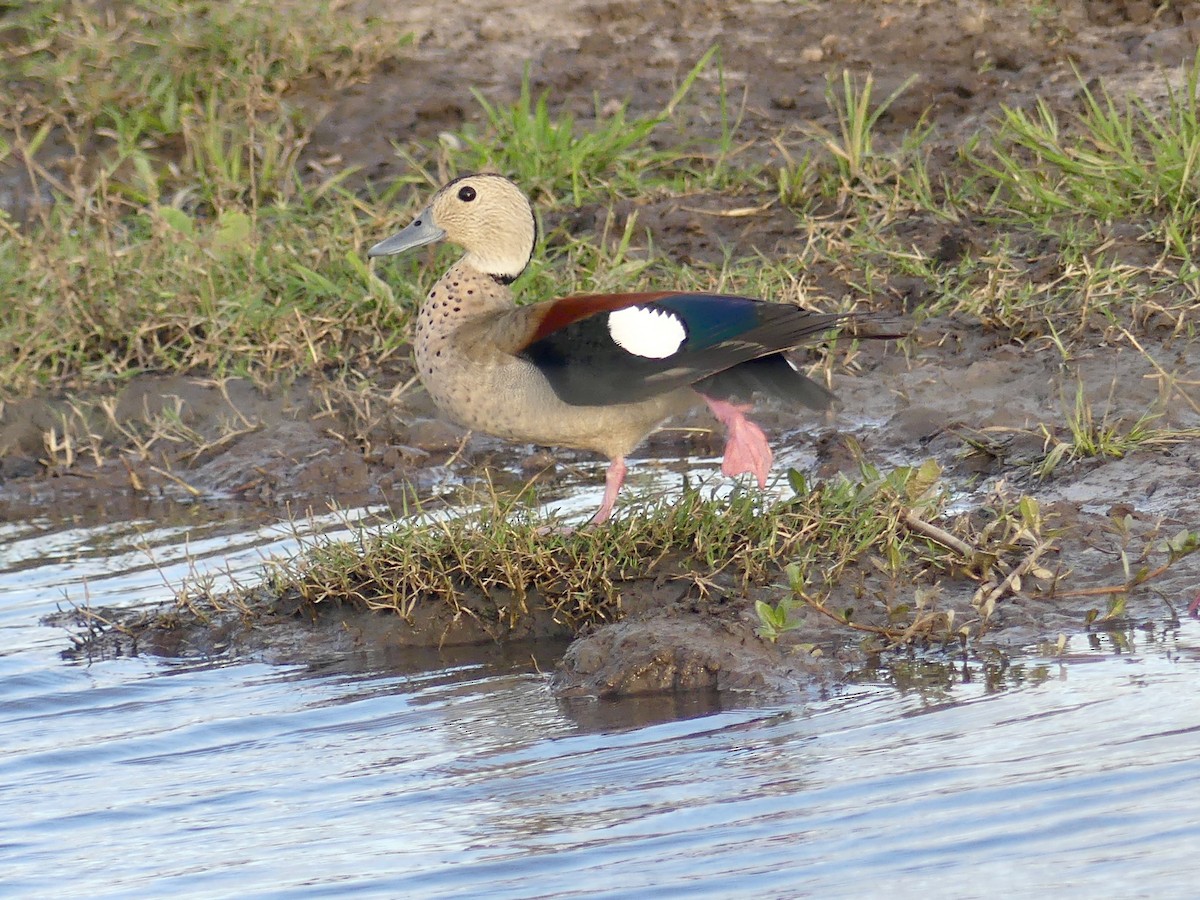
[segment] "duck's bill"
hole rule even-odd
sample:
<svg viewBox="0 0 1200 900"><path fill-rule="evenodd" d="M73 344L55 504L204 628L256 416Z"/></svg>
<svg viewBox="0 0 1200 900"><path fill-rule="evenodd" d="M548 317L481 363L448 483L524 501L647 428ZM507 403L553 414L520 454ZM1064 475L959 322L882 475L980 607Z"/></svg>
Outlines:
<svg viewBox="0 0 1200 900"><path fill-rule="evenodd" d="M397 233L374 245L367 252L368 258L372 258L397 254L410 249L442 240L446 236L446 232L434 224L431 209L426 209L410 224Z"/></svg>

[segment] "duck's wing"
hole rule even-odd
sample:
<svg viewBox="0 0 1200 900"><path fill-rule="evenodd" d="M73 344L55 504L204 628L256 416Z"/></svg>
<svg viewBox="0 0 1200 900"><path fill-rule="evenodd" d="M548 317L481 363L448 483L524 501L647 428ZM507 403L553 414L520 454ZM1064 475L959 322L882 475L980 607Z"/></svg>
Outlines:
<svg viewBox="0 0 1200 900"><path fill-rule="evenodd" d="M564 402L574 405L609 405L634 402L688 385L720 397L739 396L758 390L821 408L829 405L830 393L795 370L781 354L845 320L844 315L816 313L793 306L731 295L673 292L575 296L505 311L468 327L461 336L465 342L482 342L532 363Z"/></svg>

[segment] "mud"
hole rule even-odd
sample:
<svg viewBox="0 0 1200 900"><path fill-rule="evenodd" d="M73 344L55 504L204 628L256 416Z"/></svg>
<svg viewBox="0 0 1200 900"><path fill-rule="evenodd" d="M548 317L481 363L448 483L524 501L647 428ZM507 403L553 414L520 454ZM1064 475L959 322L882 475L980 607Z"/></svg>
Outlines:
<svg viewBox="0 0 1200 900"><path fill-rule="evenodd" d="M1078 74L1153 99L1161 94L1160 68L1191 60L1200 37L1200 4L1064 1L1054 17L1041 17L1038 5L981 3L541 2L460 5L450 17L436 4L357 4L362 10L410 21L418 43L375 81L332 96L307 86L292 99L321 117L303 162L361 167L355 184L382 183L403 170L390 142L429 139L479 121L471 86L497 104L514 101L527 63L535 90L550 89L555 105L586 120L609 100L629 101L635 113L659 110L707 47L720 44L724 77L741 107L740 137L766 158L799 141L801 125L835 125L825 102L826 77L844 68L873 72L881 98L916 74L917 80L878 123L882 139L896 141L923 116L933 128L933 161L949 160L1000 104L1023 105L1039 94L1061 111L1077 104ZM1066 360L1048 343L977 329L967 321L928 321L919 327L909 352L870 345L834 378L840 410L827 421L779 409L760 416L778 448L802 448L819 478L854 468L845 440L852 436L879 466L940 459L964 506L998 487L1035 494L1073 536L1055 563L1097 584L1122 583L1122 546L1200 524L1200 442L1134 451L1124 459L1063 464L1046 480L1033 474L1048 445L1036 423L1065 422L1079 383L1095 408L1125 423L1160 410L1160 427L1199 428L1200 344L1146 327L1143 356L1124 344L1101 343ZM7 405L0 420L0 518L14 521L51 506L116 517L162 498L202 498L256 509L394 502L412 490L422 496L486 476L515 485L537 475L544 497L577 479L572 467L589 457L505 444L440 423L420 388L400 390L411 373L402 369L377 372L377 399L399 394L367 423L351 403L329 402L329 385L307 381L265 391L245 382L142 375L114 394L118 422L144 421L158 408L174 406L205 446L162 439L95 463L83 447L69 459L47 449L46 434L73 413L71 399L46 397ZM626 620L585 633L564 655L558 683L564 693L602 694L688 689L808 690L865 663L852 647L832 645L829 628L810 622L785 646L766 645L753 634L752 598L727 596L717 605L667 599L635 584L626 600ZM337 609L315 623L282 600L253 640L235 622L206 634L155 627L134 650L183 655L249 651L281 659L496 640L500 635L466 625L447 642L448 623L434 619L414 627ZM738 252L793 253L801 246L791 215L777 210L739 219L704 214L727 200L716 195L681 202L629 201L656 247L682 261L718 261L729 245ZM1003 604L992 639L1005 652L1079 628L1093 599L1066 604L1018 597ZM1127 626L1170 621L1200 587L1200 564L1193 555L1137 594ZM982 241L981 224L907 223L914 244L949 262ZM718 133L715 72L709 71L685 106L685 136ZM641 452L648 458L712 455L719 441L701 431L656 435ZM919 303L931 287L898 275L878 290L899 314ZM813 272L813 289L837 298L854 290L838 272ZM605 212L583 209L563 219L578 234L597 234ZM1029 278L1055 278L1053 247L1032 248ZM566 639L561 625L538 621L520 639ZM90 425L105 447L123 444L113 424L97 418ZM1115 232L1114 244L1134 261L1152 251ZM822 641L830 652L815 660L795 647ZM702 428L713 424L698 412L681 424Z"/></svg>
<svg viewBox="0 0 1200 900"><path fill-rule="evenodd" d="M431 138L480 118L471 87L496 104L514 101L527 63L534 91L549 90L557 105L586 121L609 101L629 101L632 113L657 113L708 47L720 46L724 81L744 107L739 138L770 148L769 139L814 122L830 127L836 124L825 102L826 77L843 69L874 72L879 96L886 96L915 75L917 80L880 121L883 136L896 139L925 115L951 153L963 135L974 133L1000 102L1018 104L1038 94L1070 104L1078 93L1077 77L1140 80L1157 69L1191 60L1200 37L1200 7L1192 3L1156 4L1139 0L1057 2L1053 13L1031 4L1000 4L973 0L903 3L776 3L699 0L648 4L627 1L574 3L517 1L475 3L446 17L437 5L411 4L402 8L362 2L363 10L411 24L418 39L414 58L373 83L354 87L338 97L310 98L330 109L314 135L310 159L333 158L362 168L362 177L374 180L402 170L387 142ZM685 104L686 132L711 136L721 127L715 103ZM714 92L717 73L702 74L700 91Z"/></svg>

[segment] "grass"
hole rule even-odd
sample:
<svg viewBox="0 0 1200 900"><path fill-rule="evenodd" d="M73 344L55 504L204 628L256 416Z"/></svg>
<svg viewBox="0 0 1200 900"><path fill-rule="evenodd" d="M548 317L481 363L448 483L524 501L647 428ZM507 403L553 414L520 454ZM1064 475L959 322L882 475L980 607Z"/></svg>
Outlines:
<svg viewBox="0 0 1200 900"><path fill-rule="evenodd" d="M930 524L946 494L935 463L882 473L866 465L858 478L838 477L813 488L794 470L790 475L796 495L786 501L768 501L757 491L714 500L691 488L671 504L655 500L629 509L609 527L546 535L547 522L517 497L483 496L478 516L415 516L386 533L362 532L352 540L321 541L293 559L273 566L267 593L256 587L217 595L202 581L182 590L175 613L202 620L232 613L254 620L285 598L307 617L318 618L345 610L389 611L451 643L476 637L480 629L494 637L523 632L548 615L568 633L623 617L625 606L666 583L673 595L688 598L758 595L780 599L758 601L759 631L773 641L802 628L807 610L816 618L831 616L862 631L875 646L962 638L985 630L993 608L971 607L986 590L994 590L1032 546L1047 548L1040 520L997 508L988 527L978 528L977 516L959 516L944 528Z"/></svg>
<svg viewBox="0 0 1200 900"><path fill-rule="evenodd" d="M1164 416L1161 411L1148 411L1132 419L1110 416L1113 398L1110 392L1106 410L1097 417L1094 405L1087 399L1085 385L1078 381L1071 405L1065 411L1065 427L1053 428L1044 423L1039 426L1046 448L1044 457L1036 467L1037 474L1043 478L1049 477L1060 465L1084 459L1119 459L1138 449L1162 448L1182 444L1200 438L1200 430L1167 428L1155 425Z"/></svg>
<svg viewBox="0 0 1200 900"><path fill-rule="evenodd" d="M1194 238L1200 203L1200 127L1197 75L1200 68L1194 63L1183 86L1169 92L1165 109L1152 109L1136 98L1121 102L1104 92L1081 85L1083 109L1068 127L1043 99L1032 111L1003 107L1000 138L976 164L997 183L992 203L1009 215L1016 210L1048 226L1061 213L1104 220L1145 216L1150 223L1147 235L1164 239L1168 225L1186 239Z"/></svg>
<svg viewBox="0 0 1200 900"><path fill-rule="evenodd" d="M0 215L0 275L14 300L0 316L0 383L6 400L67 386L101 388L143 371L247 375L266 382L393 355L408 314L391 289L374 279L347 249L363 243L360 203L336 187L346 172L316 181L304 179L298 164L310 124L284 96L317 79L337 88L368 77L405 47L410 37L381 22L360 30L335 4L125 4L111 10L66 0L25 6L2 20L6 39L0 60L23 90L0 111L0 156L25 171L33 201L21 226Z"/></svg>
<svg viewBox="0 0 1200 900"><path fill-rule="evenodd" d="M456 172L488 170L502 172L515 179L531 196L549 205L563 203L578 206L597 197L636 194L643 186L644 172L661 164L669 155L653 147L649 140L659 126L668 121L717 52L714 46L692 68L673 95L658 114L629 118L627 102L606 110L596 96L592 129L583 129L570 113L552 116L547 92L533 100L527 68L517 103L505 108L489 102L479 91L472 91L486 118L482 134L470 129L464 137L465 148L457 157Z"/></svg>
<svg viewBox="0 0 1200 900"><path fill-rule="evenodd" d="M359 22L332 0L308 4L170 2L106 6L69 0L49 0L11 10L3 19L0 61L16 90L0 126L5 135L0 155L14 155L24 164L31 182L42 183L78 204L108 183L137 207L183 191L189 203L257 205L290 195L296 181L295 162L305 139L305 122L285 96L315 79L339 89L367 78L401 52L412 37L379 19ZM71 150L65 177L54 175L40 152L50 137Z"/></svg>
<svg viewBox="0 0 1200 900"><path fill-rule="evenodd" d="M65 384L103 385L142 372L195 372L252 377L265 382L335 366L376 365L397 353L414 297L398 298L392 289L369 275L359 259L339 248L364 239L352 206L335 212L325 205L310 209L261 210L252 227L245 213L227 212L210 219L152 208L124 220L90 214L82 227L72 214L53 215L34 238L15 237L21 252L5 255L0 262L0 276L22 300L3 318L0 335L5 351L0 376L13 396Z"/></svg>
<svg viewBox="0 0 1200 900"><path fill-rule="evenodd" d="M539 533L545 521L494 499L480 516L420 525L354 546L331 543L307 557L299 571L284 572L284 582L314 604L351 596L369 608L387 608L409 617L418 603L449 603L453 608L474 593L499 602L496 615L528 614L527 603L534 594L549 598L556 615L572 626L618 617L622 595L633 581L669 577L689 582L702 593L718 589L713 582L723 572L739 593L766 581L782 559L803 559L813 578L832 585L846 566L868 552L900 554L908 550L901 536L901 495L879 492L872 483L837 480L810 492L800 479L795 499L779 506L769 505L759 493L743 493L722 501L705 500L698 490L688 490L680 502L629 510L614 527L547 536Z"/></svg>
<svg viewBox="0 0 1200 900"><path fill-rule="evenodd" d="M5 60L26 86L20 104L0 118L0 154L25 171L36 195L57 198L22 224L0 219L0 274L13 298L0 318L0 383L6 400L48 389L102 387L140 372L194 372L274 381L335 370L368 373L403 356L405 325L430 276L413 260L386 284L364 266L360 248L388 229L375 218L381 210L340 187L348 171L307 178L298 165L311 125L289 96L315 80L336 86L369 77L404 47L407 36L381 27L362 39L328 3L311 16L258 4L225 8L215 17L198 16L189 4L126 8L106 30L89 4L47 3L10 18ZM953 168L933 176L922 146L929 132L921 125L889 150L880 150L879 121L900 90L876 104L870 78L859 84L847 74L827 94L837 130L811 130L774 172L757 162L740 169L730 102L719 79L719 125L707 151L694 137L663 147L670 125L715 57L715 48L699 60L658 114L629 117L626 105L600 111L589 125L552 113L547 95L534 99L527 77L512 107L480 100L484 120L451 146L401 148L417 166L390 191L435 180L420 160L444 159L451 173L490 167L514 173L549 215L582 205L608 206L608 236L553 226L523 294L530 300L576 290L630 289L664 283L770 293L798 282L794 261L733 245L724 265L677 264L645 242L635 211L618 218L613 204L624 197L689 197L698 192L751 193L750 214L778 200L797 208L802 271L830 271L851 289L879 299L896 271L922 278L930 287L916 315L973 318L1020 335L1068 335L1154 318L1190 334L1200 302L1200 278L1194 265L1197 171L1196 67L1161 110L1086 88L1084 109L1067 128L1044 102L1032 112L1005 108ZM948 263L908 237L914 216L932 223L977 224L987 243ZM46 147L73 147L65 174L54 174ZM1137 228L1134 242L1110 237L1123 221ZM140 49L127 59L115 51L127 42ZM1045 268L1051 277L1028 278L1031 268ZM222 73L200 84L200 69Z"/></svg>
<svg viewBox="0 0 1200 900"><path fill-rule="evenodd" d="M876 131L879 120L896 99L916 81L916 76L911 76L880 104L872 106L873 78L869 73L860 88L847 69L842 71L840 94L831 83L827 91L827 102L836 115L838 127L837 134L818 128L816 132L823 146L833 159L839 185L851 189L858 188L874 189L879 183L900 170L895 160L879 154L876 148ZM910 142L918 147L924 134L919 128Z"/></svg>

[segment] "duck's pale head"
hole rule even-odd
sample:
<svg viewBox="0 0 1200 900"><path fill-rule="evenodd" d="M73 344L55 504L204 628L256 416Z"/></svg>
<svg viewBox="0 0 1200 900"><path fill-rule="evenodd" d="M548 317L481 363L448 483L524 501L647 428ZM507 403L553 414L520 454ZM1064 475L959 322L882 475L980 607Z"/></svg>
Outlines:
<svg viewBox="0 0 1200 900"><path fill-rule="evenodd" d="M446 240L466 250L465 264L504 283L512 282L526 268L535 247L537 228L532 209L523 192L509 180L499 175L477 174L457 178L439 190L428 207L408 227L368 249L368 257L392 255L426 244Z"/></svg>

